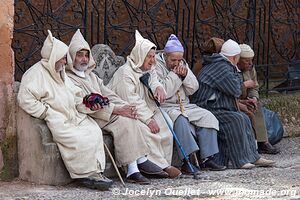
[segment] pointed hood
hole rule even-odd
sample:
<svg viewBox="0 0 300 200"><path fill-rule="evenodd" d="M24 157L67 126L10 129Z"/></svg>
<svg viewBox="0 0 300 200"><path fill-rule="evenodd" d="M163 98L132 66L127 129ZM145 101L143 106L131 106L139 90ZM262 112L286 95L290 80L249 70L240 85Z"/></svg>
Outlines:
<svg viewBox="0 0 300 200"><path fill-rule="evenodd" d="M127 56L127 62L129 62L132 68L136 71L142 72L140 71L143 71L139 69L142 65L149 51L153 48L157 49L156 48L156 45L147 39L143 38L140 33L136 30L135 35L136 42L134 47L131 52L129 56Z"/></svg>
<svg viewBox="0 0 300 200"><path fill-rule="evenodd" d="M91 50L89 45L85 39L84 38L80 31L80 29L78 29L73 36L70 43L69 48L69 53L71 57L72 61L72 63L68 64L67 69L74 72L74 66L73 64L75 60L76 54L79 51L83 49L88 50L89 52L90 59L89 60L89 66L85 73L88 74L96 67L96 64L92 56Z"/></svg>
<svg viewBox="0 0 300 200"><path fill-rule="evenodd" d="M62 58L67 54L68 54L68 46L61 41L52 36L52 34L50 30L48 30L48 35L45 41L44 42L41 52L42 59L41 61L44 67L48 70L52 77L56 82L60 83L64 82L65 74L65 69L62 70L61 73L56 72L55 67L55 63ZM70 62L70 56L67 55L67 63Z"/></svg>

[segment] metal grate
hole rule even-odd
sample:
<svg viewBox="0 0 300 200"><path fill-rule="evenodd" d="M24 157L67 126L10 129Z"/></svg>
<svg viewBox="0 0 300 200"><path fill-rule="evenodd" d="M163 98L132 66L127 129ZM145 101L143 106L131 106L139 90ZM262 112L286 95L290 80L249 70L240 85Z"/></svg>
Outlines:
<svg viewBox="0 0 300 200"><path fill-rule="evenodd" d="M202 48L205 41L214 36L226 39L232 38L240 43L249 43L254 49L256 54L255 61L259 76L262 81L262 91L266 92L275 86L288 79L289 67L300 61L300 5L298 1L288 0L207 0L76 0L47 0L41 1L15 0L15 25L13 45L16 66L15 79L20 80L23 74L29 67L40 59L40 50L47 33L47 29L51 29L54 35L68 44L75 30L80 28L91 46L100 43L108 44L117 55L127 56L134 44L134 29L139 29L143 36L153 41L161 50L170 33L176 33L185 47L185 57L195 73L201 68Z"/></svg>

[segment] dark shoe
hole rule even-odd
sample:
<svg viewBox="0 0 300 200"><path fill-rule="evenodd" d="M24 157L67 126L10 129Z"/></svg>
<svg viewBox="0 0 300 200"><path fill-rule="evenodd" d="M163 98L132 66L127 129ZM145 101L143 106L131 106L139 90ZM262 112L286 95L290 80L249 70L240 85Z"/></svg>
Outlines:
<svg viewBox="0 0 300 200"><path fill-rule="evenodd" d="M91 189L96 189L104 191L105 190L109 190L109 189L113 183L113 181L105 177L104 175L100 174L96 174L89 177L85 178L83 178L79 179L79 182L84 186Z"/></svg>
<svg viewBox="0 0 300 200"><path fill-rule="evenodd" d="M137 172L130 175L130 176L126 178L126 182L133 183L141 184L142 185L146 185L150 184L150 180L143 176L140 172Z"/></svg>
<svg viewBox="0 0 300 200"><path fill-rule="evenodd" d="M258 145L258 152L261 154L276 154L280 153L280 150L271 145L269 142L265 143L263 142L259 142Z"/></svg>
<svg viewBox="0 0 300 200"><path fill-rule="evenodd" d="M189 175L192 175L193 173L189 166L187 162L184 161L184 163L181 168L182 173ZM197 167L192 164L191 165L194 171L194 173L198 174L199 173L200 173L199 169Z"/></svg>
<svg viewBox="0 0 300 200"><path fill-rule="evenodd" d="M178 177L182 174L180 170L175 167L171 166L168 167L164 169L163 169L168 175L168 177L174 179L172 178L176 178Z"/></svg>
<svg viewBox="0 0 300 200"><path fill-rule="evenodd" d="M140 164L138 164L138 168L142 174L149 175L155 177L164 178L168 178L168 174L161 169L163 168L161 168L149 160L146 161Z"/></svg>
<svg viewBox="0 0 300 200"><path fill-rule="evenodd" d="M206 161L200 165L201 169L203 170L218 171L222 171L226 169L226 166L223 166L219 165L216 163L211 159L210 159Z"/></svg>

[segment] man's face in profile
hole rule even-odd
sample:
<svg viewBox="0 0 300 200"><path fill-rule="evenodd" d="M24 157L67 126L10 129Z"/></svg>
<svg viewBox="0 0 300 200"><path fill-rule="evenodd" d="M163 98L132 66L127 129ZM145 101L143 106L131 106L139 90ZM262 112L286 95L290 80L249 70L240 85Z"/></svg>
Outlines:
<svg viewBox="0 0 300 200"><path fill-rule="evenodd" d="M252 69L253 63L253 58L243 58L241 57L238 63L238 68L242 71L250 71Z"/></svg>
<svg viewBox="0 0 300 200"><path fill-rule="evenodd" d="M58 60L55 64L55 71L58 72L62 71L63 70L65 65L66 65L67 61L67 59L66 54L64 57Z"/></svg>
<svg viewBox="0 0 300 200"><path fill-rule="evenodd" d="M144 60L143 65L139 68L143 71L147 71L151 69L153 64L155 64L155 49L150 49L150 50L147 54Z"/></svg>

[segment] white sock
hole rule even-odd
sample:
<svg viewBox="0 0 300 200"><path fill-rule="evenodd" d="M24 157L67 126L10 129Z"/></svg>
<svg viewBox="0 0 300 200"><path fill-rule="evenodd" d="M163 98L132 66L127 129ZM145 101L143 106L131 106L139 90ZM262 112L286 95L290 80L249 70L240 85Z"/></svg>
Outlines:
<svg viewBox="0 0 300 200"><path fill-rule="evenodd" d="M139 172L139 170L137 165L137 161L134 161L128 165L127 170L127 177L128 177L133 174L137 172Z"/></svg>
<svg viewBox="0 0 300 200"><path fill-rule="evenodd" d="M142 157L137 160L137 164L139 164L143 163L147 161L147 158L144 156Z"/></svg>

